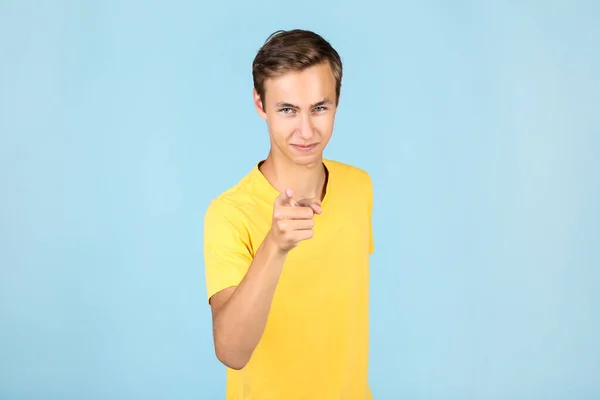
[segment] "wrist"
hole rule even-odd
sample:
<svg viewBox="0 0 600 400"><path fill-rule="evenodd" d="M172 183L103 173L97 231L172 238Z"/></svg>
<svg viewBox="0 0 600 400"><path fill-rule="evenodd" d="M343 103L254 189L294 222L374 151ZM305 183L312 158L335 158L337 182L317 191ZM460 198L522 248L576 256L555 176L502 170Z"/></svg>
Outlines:
<svg viewBox="0 0 600 400"><path fill-rule="evenodd" d="M277 242L273 236L271 230L267 234L263 243L266 251L269 256L269 258L274 259L281 258L285 258L290 251L287 249L283 249Z"/></svg>

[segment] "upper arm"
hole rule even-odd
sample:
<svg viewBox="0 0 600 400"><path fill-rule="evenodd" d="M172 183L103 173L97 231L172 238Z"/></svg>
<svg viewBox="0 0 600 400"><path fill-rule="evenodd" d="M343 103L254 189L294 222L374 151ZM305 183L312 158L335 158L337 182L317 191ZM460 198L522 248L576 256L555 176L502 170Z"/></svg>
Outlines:
<svg viewBox="0 0 600 400"><path fill-rule="evenodd" d="M249 236L245 227L243 214L233 206L225 203L221 200L214 200L208 207L204 220L204 251L205 271L207 295L212 308L218 307L230 297L234 287L238 285L244 276L252 260L252 256L249 244Z"/></svg>
<svg viewBox="0 0 600 400"><path fill-rule="evenodd" d="M237 286L233 286L221 290L216 293L209 298L209 303L211 307L211 311L213 320L214 320L216 316L229 300L232 296Z"/></svg>

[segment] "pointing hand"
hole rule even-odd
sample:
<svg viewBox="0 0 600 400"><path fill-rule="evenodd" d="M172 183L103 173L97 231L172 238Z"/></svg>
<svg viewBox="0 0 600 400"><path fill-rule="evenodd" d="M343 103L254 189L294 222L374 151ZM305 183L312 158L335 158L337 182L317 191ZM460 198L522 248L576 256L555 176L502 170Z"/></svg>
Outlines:
<svg viewBox="0 0 600 400"><path fill-rule="evenodd" d="M277 197L274 203L273 216L271 228L269 234L282 252L288 252L295 247L302 241L313 237L314 217L314 213L322 213L320 201L313 199L306 199L299 201L293 200L293 190L287 189Z"/></svg>

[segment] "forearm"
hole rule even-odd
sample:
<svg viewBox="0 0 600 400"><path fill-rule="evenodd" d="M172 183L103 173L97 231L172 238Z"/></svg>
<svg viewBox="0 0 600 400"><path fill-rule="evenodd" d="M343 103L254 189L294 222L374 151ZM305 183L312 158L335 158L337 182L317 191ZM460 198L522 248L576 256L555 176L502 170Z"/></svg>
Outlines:
<svg viewBox="0 0 600 400"><path fill-rule="evenodd" d="M214 325L216 350L221 361L232 368L240 369L247 363L263 334L273 298L286 256L267 236L259 248L246 274L227 302L220 310L215 317Z"/></svg>

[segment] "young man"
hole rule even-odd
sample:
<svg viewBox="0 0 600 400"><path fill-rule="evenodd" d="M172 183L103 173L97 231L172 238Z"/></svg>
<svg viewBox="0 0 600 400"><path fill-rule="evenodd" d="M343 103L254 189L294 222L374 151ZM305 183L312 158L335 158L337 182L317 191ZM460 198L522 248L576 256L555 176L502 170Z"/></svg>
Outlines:
<svg viewBox="0 0 600 400"><path fill-rule="evenodd" d="M369 307L369 255L374 251L371 227L372 187L369 175L359 168L323 158L322 154L331 137L341 89L342 65L339 55L326 40L309 30L277 31L268 38L253 62L254 104L258 113L267 123L271 146L267 157L255 165L241 181L212 201L205 215L204 251L209 302L212 310L214 343L217 357L227 368L226 399L289 400L299 399L322 400L372 400L368 383Z"/></svg>

